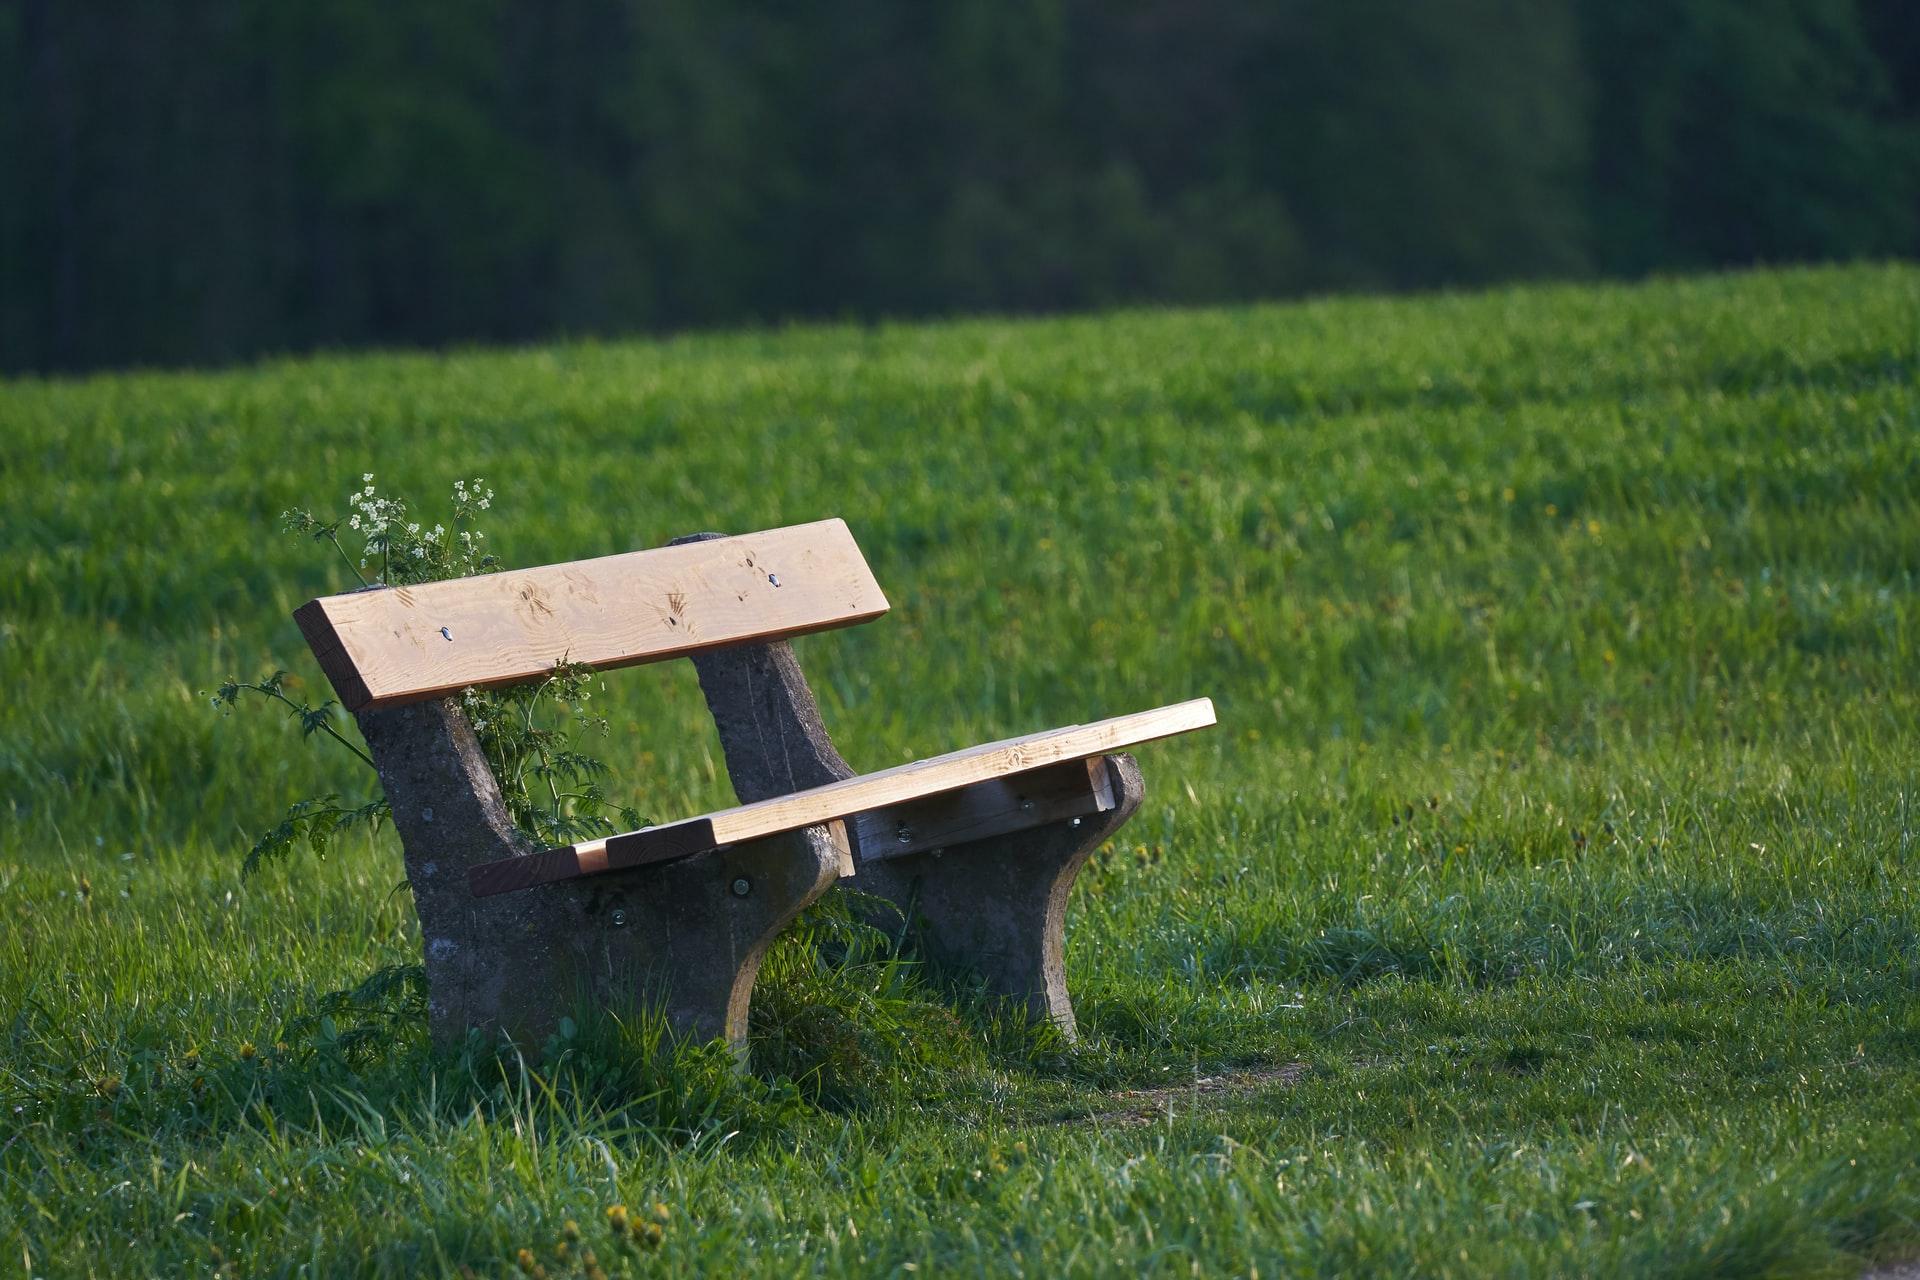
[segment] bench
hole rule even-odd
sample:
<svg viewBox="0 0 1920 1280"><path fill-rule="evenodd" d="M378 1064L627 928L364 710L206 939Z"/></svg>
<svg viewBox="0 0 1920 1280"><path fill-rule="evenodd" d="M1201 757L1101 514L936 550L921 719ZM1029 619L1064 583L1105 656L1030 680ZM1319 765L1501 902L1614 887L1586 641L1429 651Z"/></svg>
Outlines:
<svg viewBox="0 0 1920 1280"><path fill-rule="evenodd" d="M1082 864L1138 809L1144 786L1126 747L1215 723L1208 699L1006 740L858 776L832 746L789 639L875 619L889 606L844 522L832 520L734 537L703 533L648 551L407 587L377 587L307 602L294 617L344 707L355 715L391 807L421 925L433 1039L446 1046L477 1030L534 1043L576 1007L658 999L676 1033L703 1040L723 1036L744 1063L749 997L760 962L777 933L836 882L899 905L930 959L978 974L988 988L1074 1035L1060 948L1067 896ZM557 849L537 849L515 828L458 700L463 691L539 680L561 660L605 670L683 656L695 662L739 806Z"/></svg>

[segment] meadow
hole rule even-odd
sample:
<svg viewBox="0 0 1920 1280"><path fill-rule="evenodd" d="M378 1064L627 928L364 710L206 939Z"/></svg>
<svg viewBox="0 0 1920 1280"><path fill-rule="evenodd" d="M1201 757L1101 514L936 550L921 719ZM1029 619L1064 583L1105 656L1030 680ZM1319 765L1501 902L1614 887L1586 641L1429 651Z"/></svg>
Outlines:
<svg viewBox="0 0 1920 1280"><path fill-rule="evenodd" d="M664 341L294 359L230 371L0 382L0 1268L17 1275L550 1274L1845 1275L1920 1251L1920 812L1920 268L1871 265L1663 281L1022 321L753 331ZM344 564L278 527L291 507L341 514L365 472L436 520L455 478L486 478L492 549L517 566L651 547L679 534L845 517L895 606L879 623L797 642L830 730L856 769L1206 694L1220 727L1140 751L1149 799L1074 890L1067 965L1084 1040L1076 1048L1014 1025L966 984L823 919L778 949L757 992L753 1076L735 1083L697 1046L670 1053L631 1018L532 1068L491 1045L435 1056L405 1001L354 1014L370 1032L348 1053L330 995L415 956L417 933L388 832L239 874L245 849L298 798L370 795L365 771L262 704L210 708L218 683L287 668L306 697L327 692L289 616L304 599L354 585ZM600 698L616 798L664 820L732 802L692 669L682 662L611 674ZM614 1237L610 1205L659 1230Z"/></svg>

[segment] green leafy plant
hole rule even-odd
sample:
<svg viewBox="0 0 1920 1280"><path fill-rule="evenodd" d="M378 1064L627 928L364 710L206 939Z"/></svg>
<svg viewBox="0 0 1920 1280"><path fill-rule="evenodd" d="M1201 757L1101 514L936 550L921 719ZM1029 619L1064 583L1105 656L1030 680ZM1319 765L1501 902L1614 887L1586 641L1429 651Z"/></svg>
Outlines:
<svg viewBox="0 0 1920 1280"><path fill-rule="evenodd" d="M364 1067L413 1033L424 1038L428 993L424 968L418 964L381 966L352 988L323 994L311 1010L299 1012L289 1020L280 1038L309 1051L335 1053L350 1066Z"/></svg>
<svg viewBox="0 0 1920 1280"><path fill-rule="evenodd" d="M486 534L473 527L479 513L490 509L494 493L481 478L453 482L451 526L437 523L429 531L418 521L409 521L410 507L404 497L380 495L371 472L362 474L363 486L348 495L349 515L327 522L307 509L290 509L281 515L286 531L329 543L365 587L379 584L407 585L490 572L500 566L498 558L481 550ZM357 558L340 545L339 532L343 526L365 540ZM364 572L378 562L376 577L370 581Z"/></svg>
<svg viewBox="0 0 1920 1280"><path fill-rule="evenodd" d="M538 682L497 691L466 690L461 699L515 824L535 842L552 845L616 833L615 816L629 829L645 824L640 813L608 800L604 787L610 772L603 762L580 749L584 738L607 733L606 720L589 710L596 673L559 655L550 674ZM491 572L501 566L498 558L482 550L486 534L474 526L495 497L482 478L454 481L449 520L426 527L405 498L380 493L370 472L347 498L348 515L326 519L303 507L282 513L282 527L289 533L331 546L364 588L416 584ZM375 830L390 811L383 795L355 804L330 794L294 802L282 819L254 842L243 859L243 873L250 875L303 844L323 858L331 841L352 828ZM289 671L279 670L251 683L230 677L211 695L212 706L228 714L249 693L284 707L306 738L321 737L348 751L371 769L373 759L338 727L338 704L330 698L314 704L289 692ZM357 552L342 543L342 533L361 542Z"/></svg>
<svg viewBox="0 0 1920 1280"><path fill-rule="evenodd" d="M591 666L560 661L540 682L489 692L468 689L461 702L500 786L503 799L516 825L539 842L557 845L615 833L616 827L605 815L610 808L629 831L646 823L632 807L610 804L602 787L610 772L603 762L577 749L581 737L607 733L607 721L588 708L597 674ZM543 714L553 708L566 710L572 719L571 732L544 726Z"/></svg>

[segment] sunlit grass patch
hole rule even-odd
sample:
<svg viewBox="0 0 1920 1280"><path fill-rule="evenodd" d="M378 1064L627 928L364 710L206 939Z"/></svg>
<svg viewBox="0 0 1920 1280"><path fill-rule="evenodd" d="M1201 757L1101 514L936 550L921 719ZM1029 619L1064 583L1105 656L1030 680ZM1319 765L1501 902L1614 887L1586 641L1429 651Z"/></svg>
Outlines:
<svg viewBox="0 0 1920 1280"><path fill-rule="evenodd" d="M0 805L0 1259L38 1273L690 1271L1072 1274L1831 1274L1920 1248L1911 1101L1920 1082L1920 918L1914 907L1920 464L1920 276L1893 265L1411 300L694 337L668 342L282 362L218 376L160 374L0 386ZM836 515L848 520L895 608L879 623L798 643L835 740L858 769L1201 694L1220 705L1218 730L1142 750L1149 799L1074 889L1066 956L1082 1043L1023 1028L959 974L933 974L888 923L833 900L773 948L756 994L749 1078L707 1048L674 1045L644 1006L578 1016L536 1067L491 1043L433 1056L401 973L419 945L394 846L355 836L240 879L239 856L296 798L367 791L360 765L304 746L277 714L207 710L221 679L287 668L301 697L326 695L288 614L345 573L276 531L281 510L333 507L366 470L411 492L487 475L496 550L523 565ZM608 800L668 819L732 801L696 682L684 663L607 678Z"/></svg>

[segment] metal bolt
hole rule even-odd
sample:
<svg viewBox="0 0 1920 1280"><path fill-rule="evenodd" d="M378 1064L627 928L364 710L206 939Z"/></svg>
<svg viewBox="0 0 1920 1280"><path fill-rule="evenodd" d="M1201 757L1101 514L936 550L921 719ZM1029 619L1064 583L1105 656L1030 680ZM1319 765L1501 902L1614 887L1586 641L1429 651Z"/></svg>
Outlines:
<svg viewBox="0 0 1920 1280"><path fill-rule="evenodd" d="M430 807L423 809L421 815L424 822L431 822L434 820L434 810Z"/></svg>
<svg viewBox="0 0 1920 1280"><path fill-rule="evenodd" d="M1071 825L1074 827L1080 827L1082 820L1078 817L1074 817L1071 821Z"/></svg>
<svg viewBox="0 0 1920 1280"><path fill-rule="evenodd" d="M740 877L733 880L731 890L735 896L743 898L749 895L751 890L751 881L745 877Z"/></svg>
<svg viewBox="0 0 1920 1280"><path fill-rule="evenodd" d="M619 927L624 926L627 918L624 909L615 909L611 914L611 922L614 926Z"/></svg>
<svg viewBox="0 0 1920 1280"><path fill-rule="evenodd" d="M906 844L912 842L912 835L909 829L905 824L901 824L897 831L897 839L899 843Z"/></svg>
<svg viewBox="0 0 1920 1280"><path fill-rule="evenodd" d="M1021 810L1031 812L1035 807L1033 800L1023 798L1020 804Z"/></svg>

